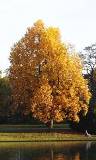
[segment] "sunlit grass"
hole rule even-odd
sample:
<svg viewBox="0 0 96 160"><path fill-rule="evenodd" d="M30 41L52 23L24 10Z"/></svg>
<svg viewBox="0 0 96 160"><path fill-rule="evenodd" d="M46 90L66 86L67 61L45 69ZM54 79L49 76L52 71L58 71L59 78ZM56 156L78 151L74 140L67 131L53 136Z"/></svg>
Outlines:
<svg viewBox="0 0 96 160"><path fill-rule="evenodd" d="M0 133L0 139L1 143L3 141L11 141L15 142L13 141L24 142L22 141L31 142L39 142L43 141L41 142L46 141L46 142L49 141L87 141L91 140L92 141L96 141L96 136L94 135L93 137L93 135L90 137L84 136L86 135L72 134L56 133Z"/></svg>

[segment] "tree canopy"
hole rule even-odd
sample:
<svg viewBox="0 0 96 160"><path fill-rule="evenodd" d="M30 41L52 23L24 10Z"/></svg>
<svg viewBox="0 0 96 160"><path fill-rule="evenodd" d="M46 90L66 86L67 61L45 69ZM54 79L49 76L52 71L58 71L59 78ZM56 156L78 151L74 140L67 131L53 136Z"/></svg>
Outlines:
<svg viewBox="0 0 96 160"><path fill-rule="evenodd" d="M96 66L96 43L93 44L89 46L86 46L82 52L80 52L80 56L83 62L83 69L85 72L85 74L89 74L89 75L93 74L93 72Z"/></svg>
<svg viewBox="0 0 96 160"><path fill-rule="evenodd" d="M79 57L75 53L70 56L68 49L64 43L62 43L59 29L51 27L45 27L44 23L39 19L32 27L33 28L28 28L26 33L13 47L10 54L10 64L11 62L10 70L10 74L9 74L11 85L14 104L15 108L21 108L23 114L27 114L32 111L34 117L46 123L52 120L59 122L65 119L75 121L79 121L79 114L85 115L87 113L90 96L89 89L88 91L87 81L83 78L82 73L82 68L81 63Z"/></svg>

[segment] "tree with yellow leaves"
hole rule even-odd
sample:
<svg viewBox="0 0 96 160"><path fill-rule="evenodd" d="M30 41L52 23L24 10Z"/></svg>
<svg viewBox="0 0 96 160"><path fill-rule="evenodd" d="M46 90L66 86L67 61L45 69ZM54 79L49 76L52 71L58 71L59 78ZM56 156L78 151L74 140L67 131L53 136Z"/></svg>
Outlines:
<svg viewBox="0 0 96 160"><path fill-rule="evenodd" d="M88 109L88 105L90 97L90 94L88 89L86 80L82 77L82 67L79 59L77 55L70 55L68 49L65 44L61 43L60 33L58 28L49 27L45 27L42 21L40 20L34 24L32 28L28 28L28 29L25 35L19 42L15 44L11 51L10 56L10 64L11 62L10 71L10 80L13 94L13 98L16 108L21 107L22 113L27 115L31 110L34 117L38 118L41 121L45 123L51 122L51 125L54 121L58 122L62 121L66 119L74 121L79 121L79 114L86 114Z"/></svg>

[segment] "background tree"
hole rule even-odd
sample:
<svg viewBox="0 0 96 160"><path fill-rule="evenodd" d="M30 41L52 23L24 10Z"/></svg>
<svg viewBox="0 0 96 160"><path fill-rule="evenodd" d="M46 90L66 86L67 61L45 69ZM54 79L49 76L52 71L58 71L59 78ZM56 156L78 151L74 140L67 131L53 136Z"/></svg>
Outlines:
<svg viewBox="0 0 96 160"><path fill-rule="evenodd" d="M83 52L80 53L80 56L82 60L83 64L83 70L85 78L88 79L90 90L92 94L92 99L94 99L94 94L96 97L96 90L95 86L96 86L95 82L95 78L94 75L95 77L96 62L96 44L93 44L89 46L84 48Z"/></svg>
<svg viewBox="0 0 96 160"><path fill-rule="evenodd" d="M9 117L10 111L10 99L11 93L9 81L8 77L4 76L6 77L1 77L0 75L0 122L2 123L7 120L8 115Z"/></svg>
<svg viewBox="0 0 96 160"><path fill-rule="evenodd" d="M53 120L59 122L65 119L76 121L79 121L79 114L86 114L88 109L88 104L90 96L88 89L86 80L82 77L82 69L79 58L75 55L70 55L66 46L61 42L59 30L58 28L48 27L48 28L44 26L43 22L39 20L33 26L33 27L28 29L25 35L19 42L15 44L11 51L10 58L11 67L10 68L10 79L12 90L13 95L13 99L15 103L15 107L21 109L22 114L28 114L32 110L33 116L37 118L45 123L51 122L52 125Z"/></svg>
<svg viewBox="0 0 96 160"><path fill-rule="evenodd" d="M96 123L96 119L94 113L95 113L96 99L96 75L95 77L96 73L95 75L96 71L96 43L95 43L91 45L84 48L84 49L80 54L81 60L82 58L83 68L84 78L88 80L88 84L90 89L91 94L92 94L89 107L88 113L86 119L86 123L89 129L93 130L93 128L95 128L94 124ZM83 122L84 125L84 121L82 121L81 126Z"/></svg>
<svg viewBox="0 0 96 160"><path fill-rule="evenodd" d="M83 52L80 52L80 57L82 58L83 62L83 71L84 69L85 73L90 74L92 74L95 68L96 62L96 44L93 44L84 48Z"/></svg>

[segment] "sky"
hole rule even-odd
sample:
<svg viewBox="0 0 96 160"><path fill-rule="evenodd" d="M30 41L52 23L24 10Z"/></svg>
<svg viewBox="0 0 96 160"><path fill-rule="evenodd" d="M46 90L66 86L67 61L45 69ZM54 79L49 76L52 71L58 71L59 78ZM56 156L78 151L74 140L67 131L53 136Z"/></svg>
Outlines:
<svg viewBox="0 0 96 160"><path fill-rule="evenodd" d="M46 25L47 26L59 27L61 32L62 38L64 42L70 43L75 46L75 48L79 51L83 49L84 47L96 42L96 0L0 0L0 69L4 71L4 70L8 68L10 64L9 61L9 57L11 48L14 44L16 42L21 39L21 38L25 33L27 28L32 26L34 22L38 20L38 19L42 19Z"/></svg>

